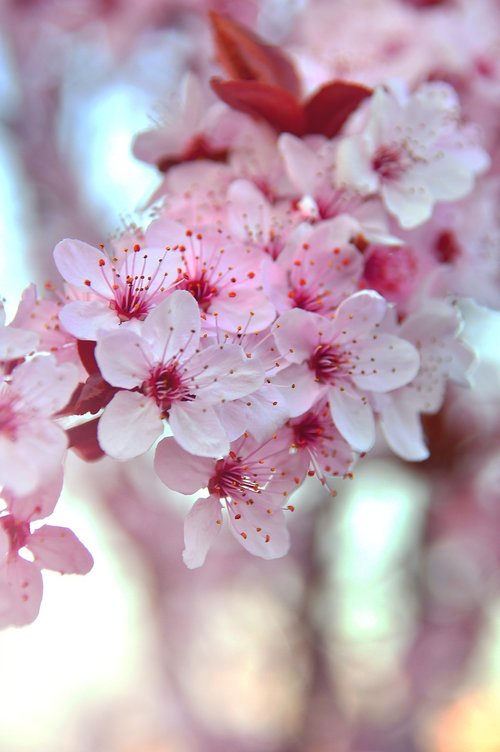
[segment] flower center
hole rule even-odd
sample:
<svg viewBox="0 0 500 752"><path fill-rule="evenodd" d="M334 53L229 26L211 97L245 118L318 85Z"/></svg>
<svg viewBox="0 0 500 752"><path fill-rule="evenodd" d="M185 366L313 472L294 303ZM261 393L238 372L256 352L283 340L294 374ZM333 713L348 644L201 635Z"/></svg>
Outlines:
<svg viewBox="0 0 500 752"><path fill-rule="evenodd" d="M0 524L5 531L9 539L10 545L10 553L17 553L21 548L25 546L30 534L30 526L28 522L15 519L12 515L9 514L0 518Z"/></svg>
<svg viewBox="0 0 500 752"><path fill-rule="evenodd" d="M291 424L293 429L294 436L293 443L298 449L315 446L321 440L325 429L316 413L307 413L299 422Z"/></svg>
<svg viewBox="0 0 500 752"><path fill-rule="evenodd" d="M188 290L198 303L199 307L206 312L213 297L217 295L218 290L208 278L206 272L203 268L197 276L191 277L188 273L184 273L180 283L176 289Z"/></svg>
<svg viewBox="0 0 500 752"><path fill-rule="evenodd" d="M261 493L259 485L251 476L248 471L248 467L243 465L236 459L222 459L217 461L214 475L209 479L208 489L210 493L216 495L221 498L243 498L247 497L249 493Z"/></svg>
<svg viewBox="0 0 500 752"><path fill-rule="evenodd" d="M177 363L175 361L167 365L163 364L158 365L151 373L149 377L142 385L142 391L147 397L152 397L164 413L168 412L174 402L181 401L190 401L195 399L195 395L190 394L181 374L178 369Z"/></svg>
<svg viewBox="0 0 500 752"><path fill-rule="evenodd" d="M344 365L348 362L344 353L335 346L330 344L319 344L314 351L309 361L309 367L315 372L316 380L322 383L331 383L335 375L341 370Z"/></svg>
<svg viewBox="0 0 500 752"><path fill-rule="evenodd" d="M378 173L381 179L386 180L397 180L402 176L405 171L405 166L404 153L401 147L397 145L381 145L376 151L373 157L372 164L373 170Z"/></svg>

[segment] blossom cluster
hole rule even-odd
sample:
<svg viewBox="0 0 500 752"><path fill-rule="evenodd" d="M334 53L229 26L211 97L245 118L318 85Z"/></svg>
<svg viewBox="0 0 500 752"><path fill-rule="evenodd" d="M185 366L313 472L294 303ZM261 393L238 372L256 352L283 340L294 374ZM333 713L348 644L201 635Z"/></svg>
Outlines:
<svg viewBox="0 0 500 752"><path fill-rule="evenodd" d="M462 322L455 296L476 293L468 287L471 267L480 275L478 255L459 246L469 204L496 189L484 176L490 161L475 127L463 119L457 94L448 82L426 81L411 89L396 82L370 87L341 79L325 83L305 101L300 98L301 82L289 58L227 18L213 16L219 55L231 79L213 79L211 94L192 73L185 77L175 122L138 135L134 151L165 174L151 201L152 223L135 225L97 249L77 239L62 240L53 255L65 285L50 298L39 298L33 285L26 290L14 320L0 330L0 358L3 374L0 410L0 481L5 509L0 515L0 624L22 624L35 618L41 595L40 567L83 573L91 569L91 557L70 531L48 525L32 532L31 523L51 514L61 489L63 462L69 447L89 462L105 455L123 462L154 450L154 471L170 490L198 497L186 517L184 560L190 569L202 565L226 518L232 534L250 553L268 560L285 555L290 545L286 517L294 508L291 495L312 475L334 495L336 478L350 478L357 459L374 448L378 428L391 449L404 460L419 461L429 457L421 417L440 411L449 380L466 385L474 354L460 338ZM34 554L31 562L18 554L25 546Z"/></svg>

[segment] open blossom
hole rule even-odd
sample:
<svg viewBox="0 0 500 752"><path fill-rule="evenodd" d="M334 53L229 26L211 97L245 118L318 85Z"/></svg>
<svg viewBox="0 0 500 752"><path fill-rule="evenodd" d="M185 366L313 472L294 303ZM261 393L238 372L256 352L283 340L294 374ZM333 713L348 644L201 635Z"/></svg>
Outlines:
<svg viewBox="0 0 500 752"><path fill-rule="evenodd" d="M300 214L292 210L289 200L271 203L261 190L248 180L239 179L232 182L227 193L228 207L228 220L232 233L246 243L263 251L272 259L277 259L284 248L289 235L301 220Z"/></svg>
<svg viewBox="0 0 500 752"><path fill-rule="evenodd" d="M463 324L458 310L445 300L426 300L422 309L408 316L399 327L394 326L390 329L415 345L419 352L421 364L417 376L407 384L388 394L372 394L372 403L379 414L381 427L389 445L396 454L409 461L426 460L429 454L423 434L420 415L437 413L443 403L448 380L468 386L467 374L474 361L473 351L458 338Z"/></svg>
<svg viewBox="0 0 500 752"><path fill-rule="evenodd" d="M274 321L275 308L262 292L260 267L262 260L262 252L233 241L213 225L193 231L167 218L155 221L147 230L146 237L148 242L173 248L179 255L177 288L189 291L196 300L205 317L207 324L231 332L242 331L260 331Z"/></svg>
<svg viewBox="0 0 500 752"><path fill-rule="evenodd" d="M361 291L347 298L338 308L332 319L299 309L294 309L282 315L273 327L276 343L285 360L291 363L276 375L274 383L283 387L292 418L299 416L322 398L328 399L333 420L340 433L356 451L363 452L371 448L375 439L375 422L369 399L370 392L387 392L406 384L416 375L419 364L418 352L410 343L400 338L379 332L378 328L386 313L387 302L374 291Z"/></svg>
<svg viewBox="0 0 500 752"><path fill-rule="evenodd" d="M354 452L349 444L340 434L333 422L327 400L322 400L302 415L288 421L287 427L291 434L291 445L298 454L302 456L307 467L311 466L312 470L323 484L334 494L333 480L339 477L343 478L350 477L355 458Z"/></svg>
<svg viewBox="0 0 500 752"><path fill-rule="evenodd" d="M168 294L176 280L179 261L176 253L157 248L142 247L138 244L116 251L111 259L103 250L95 248L81 241L66 239L58 243L53 254L58 270L67 282L91 294L91 299L73 301L64 306L60 313L60 320L69 332L80 339L96 340L98 331L115 329L123 322L144 318L152 308Z"/></svg>
<svg viewBox="0 0 500 752"><path fill-rule="evenodd" d="M489 166L489 156L477 145L475 133L459 124L459 104L454 90L448 84L434 82L421 85L413 95L400 96L384 87L377 88L368 105L368 119L361 131L342 140L339 145L337 156L337 174L340 181L364 195L380 193L389 212L395 216L404 228L415 227L430 218L435 203L439 201L452 201L466 196L472 189L475 177Z"/></svg>
<svg viewBox="0 0 500 752"><path fill-rule="evenodd" d="M204 456L212 457L228 452L229 440L214 408L217 404L249 394L260 387L264 380L263 369L255 359L247 358L241 347L231 343L200 346L201 317L197 303L190 293L180 290L173 293L153 310L140 327L140 333L123 328L99 338L95 353L102 375L111 385L121 388L106 407L99 423L99 442L106 453L118 459L129 459L146 451L163 432L165 418L178 442L188 451Z"/></svg>
<svg viewBox="0 0 500 752"><path fill-rule="evenodd" d="M185 538L184 561L189 568L201 567L209 549L217 537L222 524L222 502L225 502L231 531L238 541L251 553L266 559L278 558L286 554L289 547L289 539L283 508L294 509L288 502L288 497L303 480L307 467L300 455L290 453L287 433L281 433L260 444L246 434L231 445L231 450L218 460L196 457L186 452L170 436L159 443L155 459L155 470L170 489L186 494L192 494L203 488L208 488L210 496L196 500L185 521Z"/></svg>
<svg viewBox="0 0 500 752"><path fill-rule="evenodd" d="M273 262L266 260L263 265L264 289L274 302L277 310L280 314L294 307L327 315L337 307L341 301L356 290L362 274L363 257L351 241L357 234L360 226L346 214L313 226L303 223L292 234L280 256Z"/></svg>
<svg viewBox="0 0 500 752"><path fill-rule="evenodd" d="M21 327L10 324L6 325L6 317L3 304L0 303L0 363L4 363L10 361L23 357L36 348L39 343L39 336L34 332L30 331L26 328Z"/></svg>
<svg viewBox="0 0 500 752"><path fill-rule="evenodd" d="M17 494L27 494L39 486L61 465L67 445L66 433L53 420L54 415L65 407L78 383L78 368L70 363L58 364L52 355L42 355L20 364L0 383L0 485Z"/></svg>
<svg viewBox="0 0 500 752"><path fill-rule="evenodd" d="M36 617L40 607L43 587L40 569L45 568L65 574L87 574L93 566L93 558L72 531L64 527L44 525L33 531L32 524L50 515L59 497L62 484L62 472L58 471L51 479L27 495L19 496L5 491L1 494L7 506L0 512L0 627L29 625ZM32 562L21 555L24 548L34 556Z"/></svg>

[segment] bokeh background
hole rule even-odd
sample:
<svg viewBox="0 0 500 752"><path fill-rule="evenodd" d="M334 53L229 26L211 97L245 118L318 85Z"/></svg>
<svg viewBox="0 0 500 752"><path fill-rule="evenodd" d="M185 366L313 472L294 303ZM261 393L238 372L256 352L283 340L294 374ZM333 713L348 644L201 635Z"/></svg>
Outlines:
<svg viewBox="0 0 500 752"><path fill-rule="evenodd" d="M182 519L190 503L155 481L148 456L124 465L103 459L90 467L71 455L64 495L55 515L55 523L71 526L94 554L95 569L84 579L45 573L45 593L40 616L32 626L0 633L0 752L500 752L500 315L464 299L465 339L477 349L479 360L471 390L450 390L444 410L426 424L433 459L411 466L389 455L382 443L356 467L355 480L340 482L336 499L323 495L313 481L298 492L292 528L292 551L285 560L265 562L252 559L227 535L202 570L186 571L182 562ZM11 315L26 284L58 281L50 252L62 237L76 237L94 244L145 218L143 209L159 181L157 170L134 159L130 146L136 133L175 115L175 96L182 76L188 69L206 75L216 68L206 10L230 13L272 42L285 44L310 82L321 75L319 60L337 76L342 71L368 83L373 57L389 76L418 79L432 63L453 79L473 53L467 48L460 57L449 40L461 18L486 60L500 40L499 3L478 1L473 12L463 4L377 0L355 2L221 2L150 0L0 0L0 291ZM330 18L330 32L318 38L310 17L320 11ZM428 59L429 29L443 60ZM484 85L500 93L500 75L496 69Z"/></svg>

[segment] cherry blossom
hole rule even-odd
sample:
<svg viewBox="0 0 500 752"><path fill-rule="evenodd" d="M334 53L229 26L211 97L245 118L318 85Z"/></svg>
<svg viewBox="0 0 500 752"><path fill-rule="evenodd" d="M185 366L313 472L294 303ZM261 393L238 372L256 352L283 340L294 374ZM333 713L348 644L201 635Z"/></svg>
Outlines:
<svg viewBox="0 0 500 752"><path fill-rule="evenodd" d="M332 320L297 308L282 315L273 327L277 346L290 365L281 370L272 381L283 387L292 418L298 416L310 408L321 398L327 398L334 423L342 435L356 451L363 452L372 448L375 438L375 421L368 397L371 392L388 392L407 383L416 375L419 364L418 352L410 343L400 338L379 332L378 328L386 313L387 302L374 291L362 291L350 296L338 308Z"/></svg>
<svg viewBox="0 0 500 752"><path fill-rule="evenodd" d="M138 331L122 328L99 338L95 354L103 377L112 385L121 388L106 407L99 423L99 439L102 449L111 456L122 460L132 458L146 451L163 432L165 417L178 442L188 451L207 457L226 453L229 446L228 438L214 408L216 404L249 394L262 385L265 374L257 361L247 358L240 346L229 343L200 346L201 317L197 303L189 292L180 290L173 293L150 313Z"/></svg>
<svg viewBox="0 0 500 752"><path fill-rule="evenodd" d="M335 495L334 479L350 477L355 460L355 456L351 447L340 434L332 421L331 412L326 401L320 401L312 408L299 417L289 420L287 426L292 433L291 445L297 452L302 455L307 466L311 465L313 474L315 473L322 483Z"/></svg>
<svg viewBox="0 0 500 752"><path fill-rule="evenodd" d="M326 315L335 309L344 298L356 291L362 273L363 261L361 254L352 242L358 234L359 225L347 215L342 215L332 220L328 220L316 226L305 224L299 226L289 239L285 248L275 262L265 261L263 266L264 288L270 299L274 300L277 311L281 313L295 307Z"/></svg>
<svg viewBox="0 0 500 752"><path fill-rule="evenodd" d="M197 499L185 520L185 539L184 560L189 569L202 566L209 549L217 538L222 522L222 501L225 501L231 531L238 541L252 554L269 560L283 556L288 552L289 540L283 508L293 490L301 484L307 468L299 454L290 454L286 433L276 435L260 445L247 434L231 444L231 450L221 459L213 460L196 457L187 453L171 438L166 438L158 445L155 461L155 469L162 481L170 488L185 494L192 494L205 487L211 495ZM284 508L293 509L290 504Z"/></svg>
<svg viewBox="0 0 500 752"><path fill-rule="evenodd" d="M28 327L24 328L15 325L15 321L6 326L6 318L4 306L0 302L0 363L5 362L12 361L18 358L22 358L30 352L35 350L39 343L39 337L35 332L29 331Z"/></svg>
<svg viewBox="0 0 500 752"><path fill-rule="evenodd" d="M70 529L46 524L32 531L32 525L51 514L60 495L63 474L60 470L50 479L27 495L18 496L4 490L2 496L7 506L0 512L0 628L11 626L21 626L31 623L38 614L42 597L43 585L40 570L44 568L67 574L87 574L93 566L92 556ZM21 553L26 549L32 556L32 560L27 559Z"/></svg>
<svg viewBox="0 0 500 752"><path fill-rule="evenodd" d="M42 484L46 478L51 476L61 464L67 447L66 435L62 429L52 418L65 407L78 383L78 368L70 363L58 364L52 355L42 355L17 365L9 376L4 378L0 388L0 484L15 494L27 494Z"/></svg>
<svg viewBox="0 0 500 752"><path fill-rule="evenodd" d="M372 395L372 403L380 416L380 424L389 446L396 454L410 461L420 461L428 458L429 452L426 445L419 415L436 413L443 404L447 382L451 381L468 387L468 373L474 361L474 353L459 337L462 327L462 321L458 309L444 300L427 300L423 308L408 316L399 327L392 325L391 330L415 345L419 352L421 364L418 374L407 384L389 393Z"/></svg>
<svg viewBox="0 0 500 752"><path fill-rule="evenodd" d="M244 330L250 332L259 331L271 324L275 316L274 306L262 292L260 268L262 260L261 252L234 242L219 229L211 226L192 230L165 218L157 220L148 229L146 236L148 242L165 245L176 250L180 256L177 288L187 290L193 295L204 314L207 324L232 332Z"/></svg>
<svg viewBox="0 0 500 752"><path fill-rule="evenodd" d="M467 195L473 188L475 176L489 167L489 157L477 143L475 131L459 125L459 104L454 90L446 84L434 82L421 85L414 94L398 97L395 92L379 86L368 104L368 120L361 131L340 141L337 156L337 177L340 182L364 195L380 192L389 212L398 219L402 227L409 228L419 225L431 216L434 204L438 201L454 201Z"/></svg>
<svg viewBox="0 0 500 752"><path fill-rule="evenodd" d="M110 258L104 252L78 240L65 239L55 247L54 258L59 271L66 281L93 295L89 300L76 300L65 305L59 315L67 331L81 339L96 340L98 330L116 329L122 322L144 318L153 307L168 294L175 282L179 263L178 254L157 248L145 247L136 244L131 248L123 248Z"/></svg>

